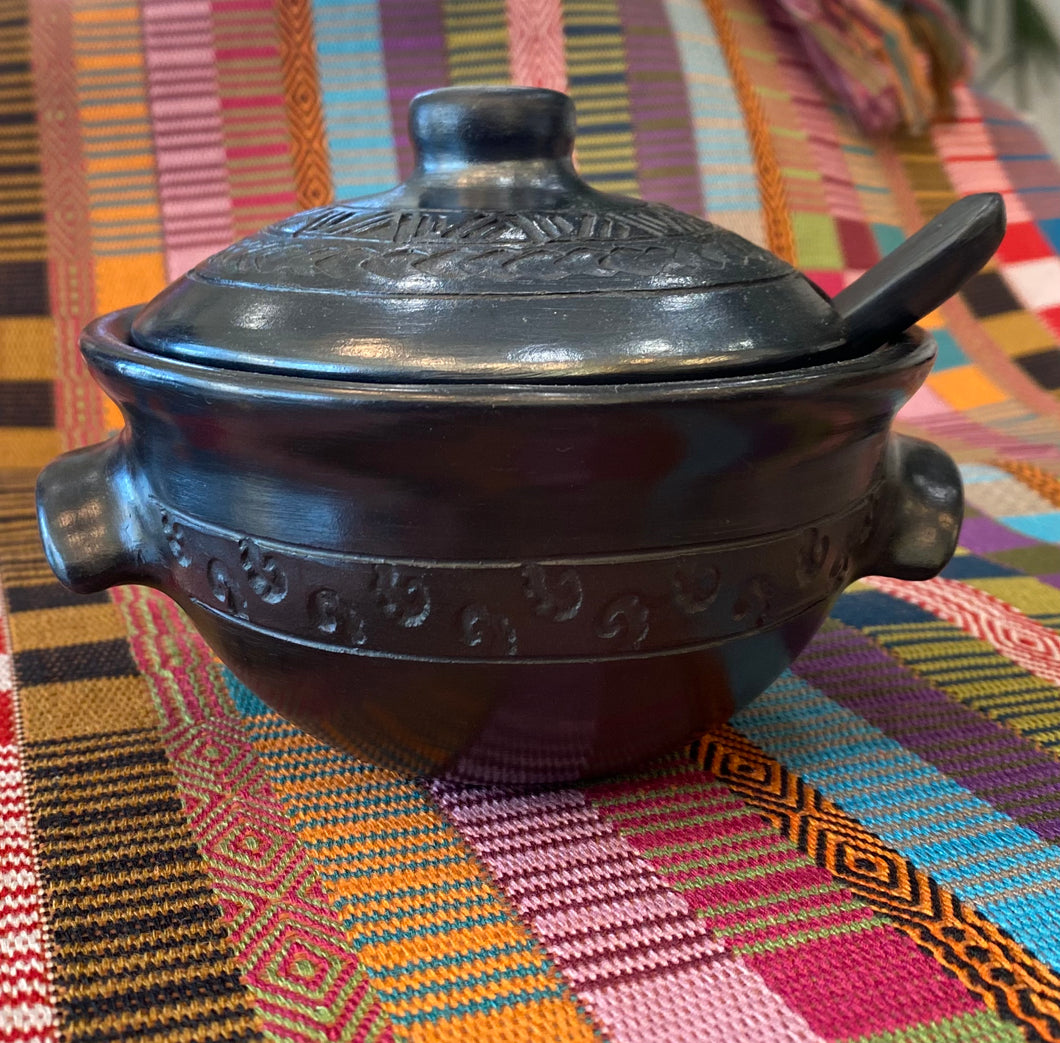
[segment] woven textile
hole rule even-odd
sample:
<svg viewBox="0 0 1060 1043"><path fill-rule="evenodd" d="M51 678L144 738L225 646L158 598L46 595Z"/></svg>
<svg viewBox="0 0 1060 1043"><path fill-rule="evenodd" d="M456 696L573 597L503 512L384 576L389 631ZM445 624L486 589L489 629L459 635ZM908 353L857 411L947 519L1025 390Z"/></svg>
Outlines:
<svg viewBox="0 0 1060 1043"><path fill-rule="evenodd" d="M1027 126L990 100L959 90L956 120L900 141L868 140L824 95L783 4L738 0L0 0L0 1041L192 1040L792 1041L939 1043L1060 1039L1060 175ZM997 189L1007 200L1011 227L996 260L927 322L941 345L937 367L900 418L903 428L942 443L962 465L969 507L958 554L941 578L917 585L870 577L850 590L795 667L736 719L689 748L626 776L545 792L466 788L403 777L336 753L275 716L221 667L171 602L139 587L77 598L53 580L37 539L31 492L36 471L60 450L96 441L121 420L89 379L76 351L77 332L95 314L144 300L206 254L295 209L388 187L411 167L405 108L416 91L448 83L514 82L566 88L580 109L579 166L592 183L702 213L791 260L834 293L962 192Z"/></svg>

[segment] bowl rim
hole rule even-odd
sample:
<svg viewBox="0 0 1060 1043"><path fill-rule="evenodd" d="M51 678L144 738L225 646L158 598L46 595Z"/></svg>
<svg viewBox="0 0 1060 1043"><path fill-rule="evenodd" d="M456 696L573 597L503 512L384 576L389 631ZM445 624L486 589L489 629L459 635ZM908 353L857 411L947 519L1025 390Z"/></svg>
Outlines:
<svg viewBox="0 0 1060 1043"><path fill-rule="evenodd" d="M850 385L867 384L933 363L938 347L930 331L914 324L900 338L854 358L762 373L660 381L567 384L483 382L389 383L347 380L210 366L148 352L129 343L129 330L140 304L101 315L85 326L80 339L81 350L92 369L132 384L168 385L216 396L219 392L238 399L295 398L302 403L372 401L448 404L454 406L616 406L713 398L770 397L778 394L809 395Z"/></svg>

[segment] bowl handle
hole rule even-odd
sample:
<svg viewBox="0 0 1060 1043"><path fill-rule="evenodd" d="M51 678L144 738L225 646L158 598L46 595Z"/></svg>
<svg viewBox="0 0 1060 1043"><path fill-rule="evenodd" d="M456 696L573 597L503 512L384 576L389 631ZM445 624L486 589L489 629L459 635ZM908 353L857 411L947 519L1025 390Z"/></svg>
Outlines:
<svg viewBox="0 0 1060 1043"><path fill-rule="evenodd" d="M932 443L896 433L891 438L888 448L879 519L870 538L869 550L859 568L859 575L878 575L907 580L928 579L938 574L950 560L956 548L963 512L963 486L957 466L948 454Z"/></svg>
<svg viewBox="0 0 1060 1043"><path fill-rule="evenodd" d="M118 435L104 443L64 454L47 466L37 480L37 508L38 522L47 561L61 582L76 592L86 594L124 583L152 583L158 570L151 566L139 506L140 500L129 466L122 437Z"/></svg>

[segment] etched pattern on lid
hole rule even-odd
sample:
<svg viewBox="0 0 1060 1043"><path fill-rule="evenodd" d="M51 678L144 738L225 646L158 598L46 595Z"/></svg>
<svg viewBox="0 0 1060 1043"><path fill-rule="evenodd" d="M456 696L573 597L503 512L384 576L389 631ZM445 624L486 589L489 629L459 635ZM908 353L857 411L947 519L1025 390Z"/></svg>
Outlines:
<svg viewBox="0 0 1060 1043"><path fill-rule="evenodd" d="M404 183L380 195L311 210L281 221L207 259L148 305L132 324L132 341L145 350L214 366L380 382L606 382L756 372L834 356L845 340L842 324L827 298L786 262L727 230L667 206L600 192L582 180L573 167L574 115L572 101L558 92L529 88L449 88L418 96L410 107L410 133L417 150L417 168Z"/></svg>

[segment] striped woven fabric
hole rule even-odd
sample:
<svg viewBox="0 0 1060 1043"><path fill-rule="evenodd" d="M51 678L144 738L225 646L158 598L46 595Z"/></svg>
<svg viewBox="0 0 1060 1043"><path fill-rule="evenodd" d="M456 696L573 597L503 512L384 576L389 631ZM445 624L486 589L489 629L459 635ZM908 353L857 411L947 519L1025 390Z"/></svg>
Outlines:
<svg viewBox="0 0 1060 1043"><path fill-rule="evenodd" d="M124 1040L664 1041L942 1043L1060 1039L1060 173L1026 125L990 100L959 90L956 120L906 140L867 140L824 94L781 4L736 0L0 0L0 1043ZM569 89L580 111L579 165L594 184L699 212L780 253L835 293L961 192L1002 191L1011 229L991 266L926 321L941 345L937 367L900 418L904 428L941 442L962 465L969 507L958 554L940 579L918 585L873 578L852 587L796 666L736 719L687 749L625 776L543 793L466 788L403 777L336 753L279 719L222 668L170 601L139 587L76 598L51 577L37 539L31 490L37 469L62 449L90 443L121 423L78 360L76 333L95 314L144 300L206 254L293 210L388 187L411 166L404 111L419 89L474 81L531 83Z"/></svg>

